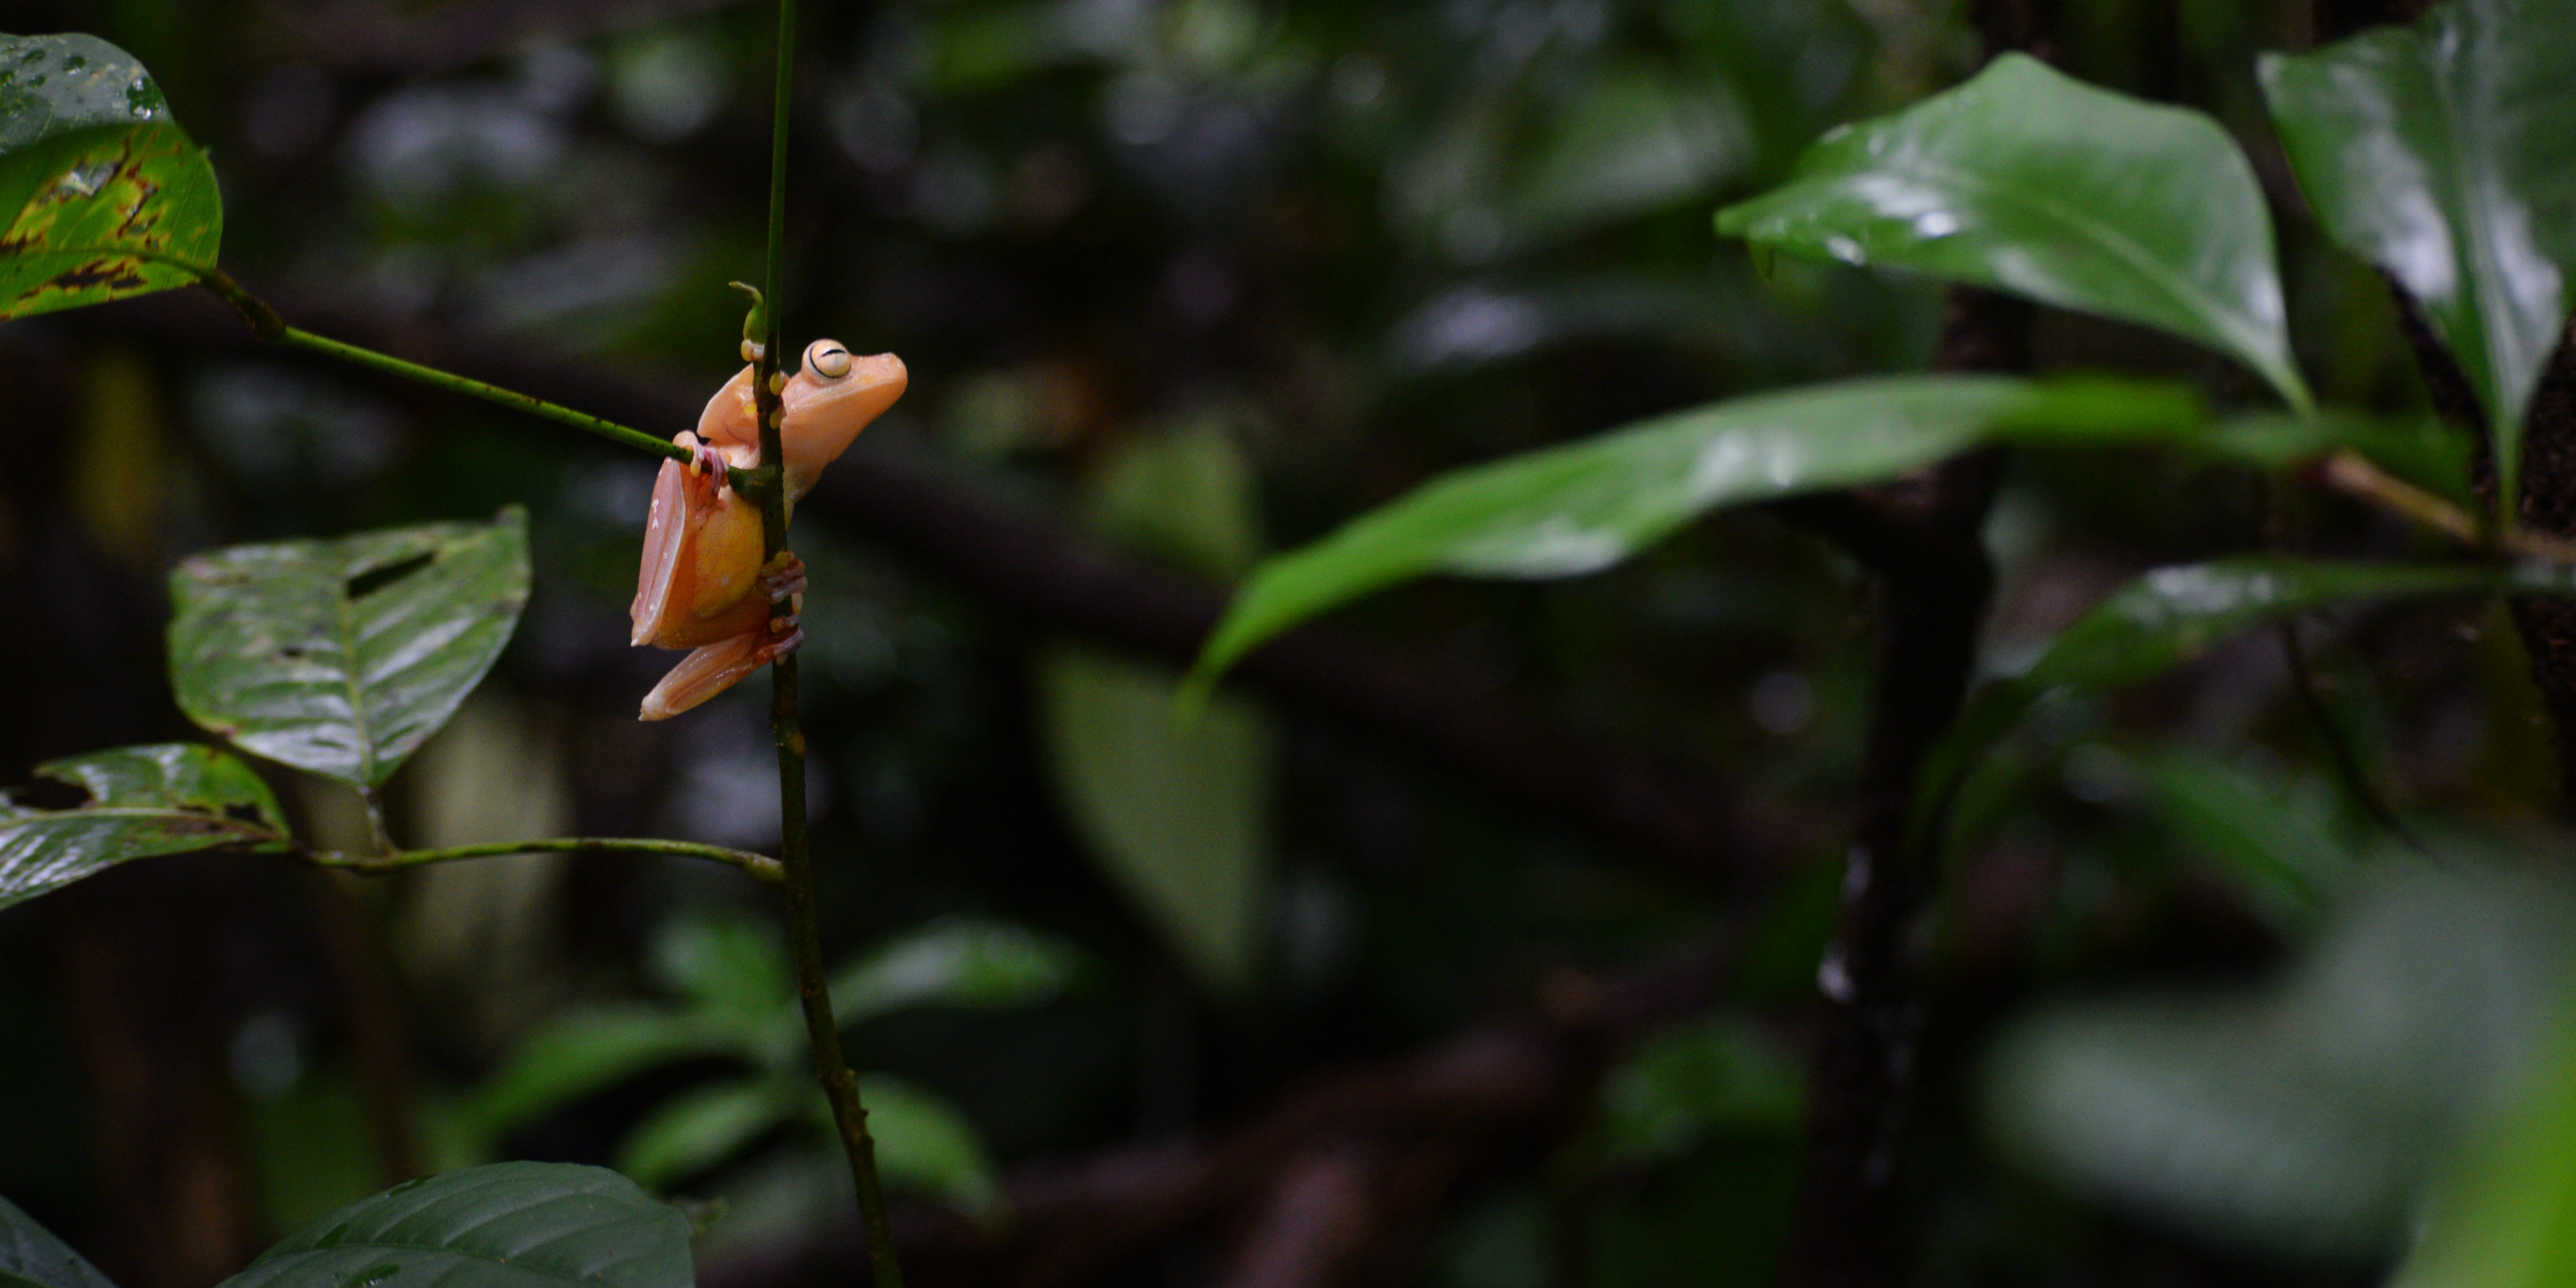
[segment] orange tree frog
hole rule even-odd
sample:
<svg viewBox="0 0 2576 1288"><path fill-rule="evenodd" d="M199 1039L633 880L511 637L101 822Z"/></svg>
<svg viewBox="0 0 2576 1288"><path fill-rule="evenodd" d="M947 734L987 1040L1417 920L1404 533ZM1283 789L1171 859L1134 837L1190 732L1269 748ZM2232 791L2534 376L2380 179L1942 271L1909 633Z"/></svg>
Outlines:
<svg viewBox="0 0 2576 1288"><path fill-rule="evenodd" d="M772 620L772 604L800 596L805 582L801 563L785 551L766 564L759 506L728 486L725 467L750 468L759 462L751 366L746 366L710 399L694 433L683 431L674 441L693 450L692 462L664 461L652 497L637 590L630 612L633 645L692 650L642 701L641 719L661 720L698 705L802 643L793 614ZM896 401L907 385L906 367L894 355L855 356L835 341L820 340L807 348L801 370L781 390L782 438L789 511L864 427Z"/></svg>

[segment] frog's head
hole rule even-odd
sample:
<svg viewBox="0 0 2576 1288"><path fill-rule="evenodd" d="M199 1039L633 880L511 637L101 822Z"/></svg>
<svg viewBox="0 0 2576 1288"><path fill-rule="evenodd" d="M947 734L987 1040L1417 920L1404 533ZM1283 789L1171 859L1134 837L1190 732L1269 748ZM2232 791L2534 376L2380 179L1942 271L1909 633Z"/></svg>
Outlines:
<svg viewBox="0 0 2576 1288"><path fill-rule="evenodd" d="M817 340L805 350L802 368L787 382L781 398L787 416L781 435L795 493L809 489L823 467L842 453L859 432L891 406L906 389L908 376L903 362L892 354L857 356L835 340Z"/></svg>

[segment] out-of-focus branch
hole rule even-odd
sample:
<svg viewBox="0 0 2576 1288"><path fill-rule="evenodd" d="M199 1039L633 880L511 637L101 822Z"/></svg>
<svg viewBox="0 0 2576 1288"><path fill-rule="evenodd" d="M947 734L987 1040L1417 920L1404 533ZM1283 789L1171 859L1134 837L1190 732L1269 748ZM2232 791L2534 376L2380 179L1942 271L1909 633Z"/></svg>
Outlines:
<svg viewBox="0 0 2576 1288"><path fill-rule="evenodd" d="M1313 1082L1217 1139L1122 1146L1076 1160L1019 1168L1004 1179L1015 1219L998 1237L948 1210L914 1206L899 1213L896 1235L905 1260L923 1280L1046 1288L1089 1282L1183 1232L1214 1223L1233 1232L1222 1276L1231 1288L1333 1288L1375 1277L1467 1166L1501 1155L1534 1156L1552 1147L1580 1112L1607 1058L1622 1042L1710 1005L1736 957L1737 935L1730 930L1656 965L1609 977L1563 975L1547 985L1535 1010L1493 1021L1420 1053ZM711 1288L765 1288L794 1279L788 1265L744 1265L704 1278Z"/></svg>
<svg viewBox="0 0 2576 1288"><path fill-rule="evenodd" d="M1576 829L1611 847L1716 884L1765 884L1803 844L1791 819L1745 799L1705 770L1609 747L1325 628L1291 632L1246 659L1231 675L1293 717L1317 717L1377 740L1524 813ZM1117 557L1049 515L1008 502L956 471L863 442L837 462L803 504L806 511L1036 623L1179 663L1193 658L1225 607L1221 591ZM561 357L527 345L289 302L315 325L400 357L584 408L645 428L693 424L706 393L700 385ZM278 361L293 355L258 341L209 298L170 292L45 319L68 332ZM396 397L419 393L388 381Z"/></svg>
<svg viewBox="0 0 2576 1288"><path fill-rule="evenodd" d="M1977 636L1993 585L1980 533L2000 471L2000 458L1990 451L1953 461L1904 484L1817 502L1792 513L1841 543L1875 575L1877 636L1871 717L1856 828L1849 852L1837 933L1819 969L1819 986L1833 1008L1810 1072L1807 1147L1781 1280L1794 1288L1884 1288L1902 1281L1913 1248L1896 1169L1917 1087L1926 996L1921 927L1938 880L1937 853L1913 843L1910 813L1924 759L1957 717L1974 661ZM2028 305L1984 292L1954 287L1936 366L1952 370L2027 370Z"/></svg>

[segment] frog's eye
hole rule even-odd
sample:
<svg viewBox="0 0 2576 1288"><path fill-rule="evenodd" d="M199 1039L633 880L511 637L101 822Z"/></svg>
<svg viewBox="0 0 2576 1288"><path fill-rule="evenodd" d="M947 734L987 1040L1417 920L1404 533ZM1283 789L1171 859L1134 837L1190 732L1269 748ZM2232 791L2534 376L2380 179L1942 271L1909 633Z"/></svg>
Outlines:
<svg viewBox="0 0 2576 1288"><path fill-rule="evenodd" d="M837 379L847 376L851 369L852 359L848 350L836 341L818 340L809 347L804 356L805 367L819 376L828 379Z"/></svg>

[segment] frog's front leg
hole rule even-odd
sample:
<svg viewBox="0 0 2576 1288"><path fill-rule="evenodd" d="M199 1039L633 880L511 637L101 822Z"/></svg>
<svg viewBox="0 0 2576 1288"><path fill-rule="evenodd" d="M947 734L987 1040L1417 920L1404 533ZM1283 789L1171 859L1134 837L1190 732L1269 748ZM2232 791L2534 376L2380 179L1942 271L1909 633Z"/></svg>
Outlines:
<svg viewBox="0 0 2576 1288"><path fill-rule="evenodd" d="M805 636L797 616L807 581L803 565L792 553L782 551L759 570L758 580L770 603L790 602L790 613L766 619L755 629L692 650L644 699L639 718L648 721L666 719L707 701L755 671L799 650Z"/></svg>

